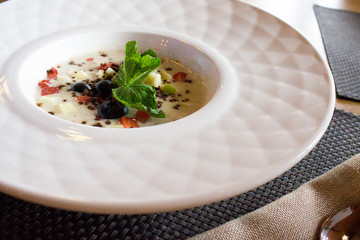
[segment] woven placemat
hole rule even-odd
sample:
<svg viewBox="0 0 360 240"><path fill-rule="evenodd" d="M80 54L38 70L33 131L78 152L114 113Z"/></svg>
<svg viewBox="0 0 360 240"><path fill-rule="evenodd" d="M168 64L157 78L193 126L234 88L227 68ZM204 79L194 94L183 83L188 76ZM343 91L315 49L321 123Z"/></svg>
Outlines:
<svg viewBox="0 0 360 240"><path fill-rule="evenodd" d="M336 89L338 97L360 101L360 13L351 12L342 10L336 10L315 5L314 8L321 33L325 49L329 63L336 85Z"/></svg>
<svg viewBox="0 0 360 240"><path fill-rule="evenodd" d="M331 124L323 137L317 145L302 161L279 177L253 190L226 200L200 207L178 211L145 215L102 215L67 211L58 209L50 208L16 199L0 193L0 239L68 239L91 239L95 240L106 239L185 239L218 226L263 206L294 190L302 184L326 172L332 168L360 152L360 117L340 110L335 110Z"/></svg>

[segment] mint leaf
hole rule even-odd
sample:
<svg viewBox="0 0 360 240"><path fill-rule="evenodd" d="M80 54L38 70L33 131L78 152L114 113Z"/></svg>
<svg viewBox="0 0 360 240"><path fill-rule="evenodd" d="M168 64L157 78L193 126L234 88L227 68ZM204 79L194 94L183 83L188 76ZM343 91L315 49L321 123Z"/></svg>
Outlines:
<svg viewBox="0 0 360 240"><path fill-rule="evenodd" d="M117 86L121 86L126 85L124 64L122 64L119 69L118 73L114 76L112 80Z"/></svg>
<svg viewBox="0 0 360 240"><path fill-rule="evenodd" d="M140 67L141 70L136 71L133 77L133 80L131 80L133 84L139 84L146 80L146 79L150 72L151 72L159 66L160 66L161 62L162 61L158 58L151 57L150 55L146 55L142 57L141 56Z"/></svg>
<svg viewBox="0 0 360 240"><path fill-rule="evenodd" d="M161 118L165 118L165 113L157 108L156 95L155 89L149 85L143 84L150 72L151 72L161 65L161 61L154 51L150 49L141 54L140 53L136 41L131 41L126 43L126 54L124 62L120 67L118 72L112 81L119 87L113 89L113 95L117 100L130 107L146 112L154 117Z"/></svg>
<svg viewBox="0 0 360 240"><path fill-rule="evenodd" d="M156 92L152 86L145 84L134 84L130 86L121 86L113 90L113 94L117 100L130 107L149 113L151 116L159 118L165 118L165 113L157 108L156 95L155 97ZM126 96L126 98L121 98L121 96Z"/></svg>
<svg viewBox="0 0 360 240"><path fill-rule="evenodd" d="M147 55L151 56L155 58L157 58L157 56L155 52L151 49L148 49L148 50L144 52L141 56L143 56Z"/></svg>
<svg viewBox="0 0 360 240"><path fill-rule="evenodd" d="M140 66L141 56L138 49L138 45L137 45L136 41L131 41L126 43L126 54L124 64L123 62L125 73L125 78L127 83L131 82L131 80L136 72L137 71L139 70Z"/></svg>

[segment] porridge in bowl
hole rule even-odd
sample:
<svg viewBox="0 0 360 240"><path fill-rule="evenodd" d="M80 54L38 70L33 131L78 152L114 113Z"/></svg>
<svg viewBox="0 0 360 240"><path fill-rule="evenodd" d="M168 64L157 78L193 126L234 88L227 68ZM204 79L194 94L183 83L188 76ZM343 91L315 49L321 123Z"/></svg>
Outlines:
<svg viewBox="0 0 360 240"><path fill-rule="evenodd" d="M161 59L157 57L156 53L150 49L142 53L138 52L138 47L135 41L126 43L126 51L113 50L97 52L93 54L84 55L61 62L44 73L44 79L39 79L35 98L37 106L53 115L76 123L99 127L120 128L128 128L150 126L161 124L177 120L193 113L205 105L208 98L205 83L199 74L184 64L172 59L166 58Z"/></svg>

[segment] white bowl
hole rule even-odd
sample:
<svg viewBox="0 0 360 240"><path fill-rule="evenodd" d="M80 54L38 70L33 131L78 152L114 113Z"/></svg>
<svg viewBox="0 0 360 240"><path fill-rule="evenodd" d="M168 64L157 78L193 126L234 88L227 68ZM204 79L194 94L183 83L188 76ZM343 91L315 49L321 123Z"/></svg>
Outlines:
<svg viewBox="0 0 360 240"><path fill-rule="evenodd" d="M300 161L317 143L327 128L333 112L335 100L335 89L329 69L313 46L297 31L282 21L267 13L239 1L199 1L194 4L186 4L181 0L111 1L73 0L63 1L32 2L30 7L20 1L8 1L0 11L3 22L0 33L0 64L3 68L0 78L0 190L7 194L44 205L80 211L88 211L100 213L147 213L187 208L221 200L252 189L276 177ZM110 49L122 44L116 40L99 36L104 35L118 37L119 33L134 34L147 40L146 35L170 40L177 46L190 46L190 52L203 56L208 65L216 67L218 77L211 83L213 95L206 106L188 117L166 124L140 129L126 129L122 130L102 129L73 124L49 115L35 106L30 93L34 88L35 81L22 74L31 83L23 83L24 79L19 78L21 72L26 70L25 63L32 55L45 56L43 47L65 43L72 37L81 41L80 48L91 53L102 41L111 44ZM45 62L44 66L33 72L34 76L58 61L64 49L51 49L57 54L44 60L33 58L34 62ZM123 28L119 25L79 28L86 25L116 23L137 24ZM47 34L72 28L76 29L53 34ZM93 36L95 45L87 36ZM162 29L155 29L146 26L156 26ZM31 40L42 38L28 45ZM5 61L8 56L12 56L11 60ZM26 45L18 52L18 47Z"/></svg>
<svg viewBox="0 0 360 240"><path fill-rule="evenodd" d="M215 50L203 43L183 35L172 32L153 28L119 25L101 26L80 28L56 33L35 41L25 46L15 53L5 64L3 72L8 82L9 94L14 101L9 102L16 112L22 115L24 119L55 133L58 129L75 128L82 132L82 135L88 136L87 141L91 139L101 139L101 141L113 141L113 138L128 142L143 139L162 141L171 136L175 136L194 129L203 128L223 115L224 112L234 98L237 83L234 70L230 66L226 59ZM126 131L131 129L120 129L95 128L68 122L43 112L36 106L34 96L38 81L43 77L43 73L60 62L77 56L99 51L112 50L124 50L126 41L136 40L140 51L144 51L150 48L154 50L160 58L165 57L181 62L200 74L204 81L207 89L207 103L205 107L187 117L162 126L132 129L130 133Z"/></svg>

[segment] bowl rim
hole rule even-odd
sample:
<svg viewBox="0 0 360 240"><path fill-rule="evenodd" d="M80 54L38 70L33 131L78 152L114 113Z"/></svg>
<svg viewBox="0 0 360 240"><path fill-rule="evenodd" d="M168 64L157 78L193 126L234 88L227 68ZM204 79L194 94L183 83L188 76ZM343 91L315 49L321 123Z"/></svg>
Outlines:
<svg viewBox="0 0 360 240"><path fill-rule="evenodd" d="M213 109L218 109L222 112L226 111L227 102L234 100L236 94L235 90L238 83L235 76L235 71L231 66L227 59L220 54L216 49L199 40L192 38L187 35L164 29L147 26L139 26L127 24L105 24L74 28L53 33L35 40L25 45L13 54L3 66L2 71L9 88L7 99L11 109L21 115L26 119L31 116L36 118L30 120L36 125L61 136L62 135L70 140L69 133L71 131L72 141L92 141L98 139L103 141L107 139L120 139L130 141L142 138L150 139L159 136L158 140L161 140L165 134L175 136L195 128L203 128L215 121L222 115L220 114L213 115ZM27 104L26 109L22 106L24 98L20 101L14 100L23 97L18 90L19 86L19 71L18 66L24 63L30 55L42 47L62 39L72 38L84 34L105 34L103 33L118 34L143 34L151 36L163 37L172 41L183 43L207 57L215 66L219 76L218 83L214 92L205 105L195 112L185 117L178 120L162 124L146 127L131 129L98 128L86 125L76 123L53 116L38 108L35 103ZM34 114L35 108L39 114Z"/></svg>

